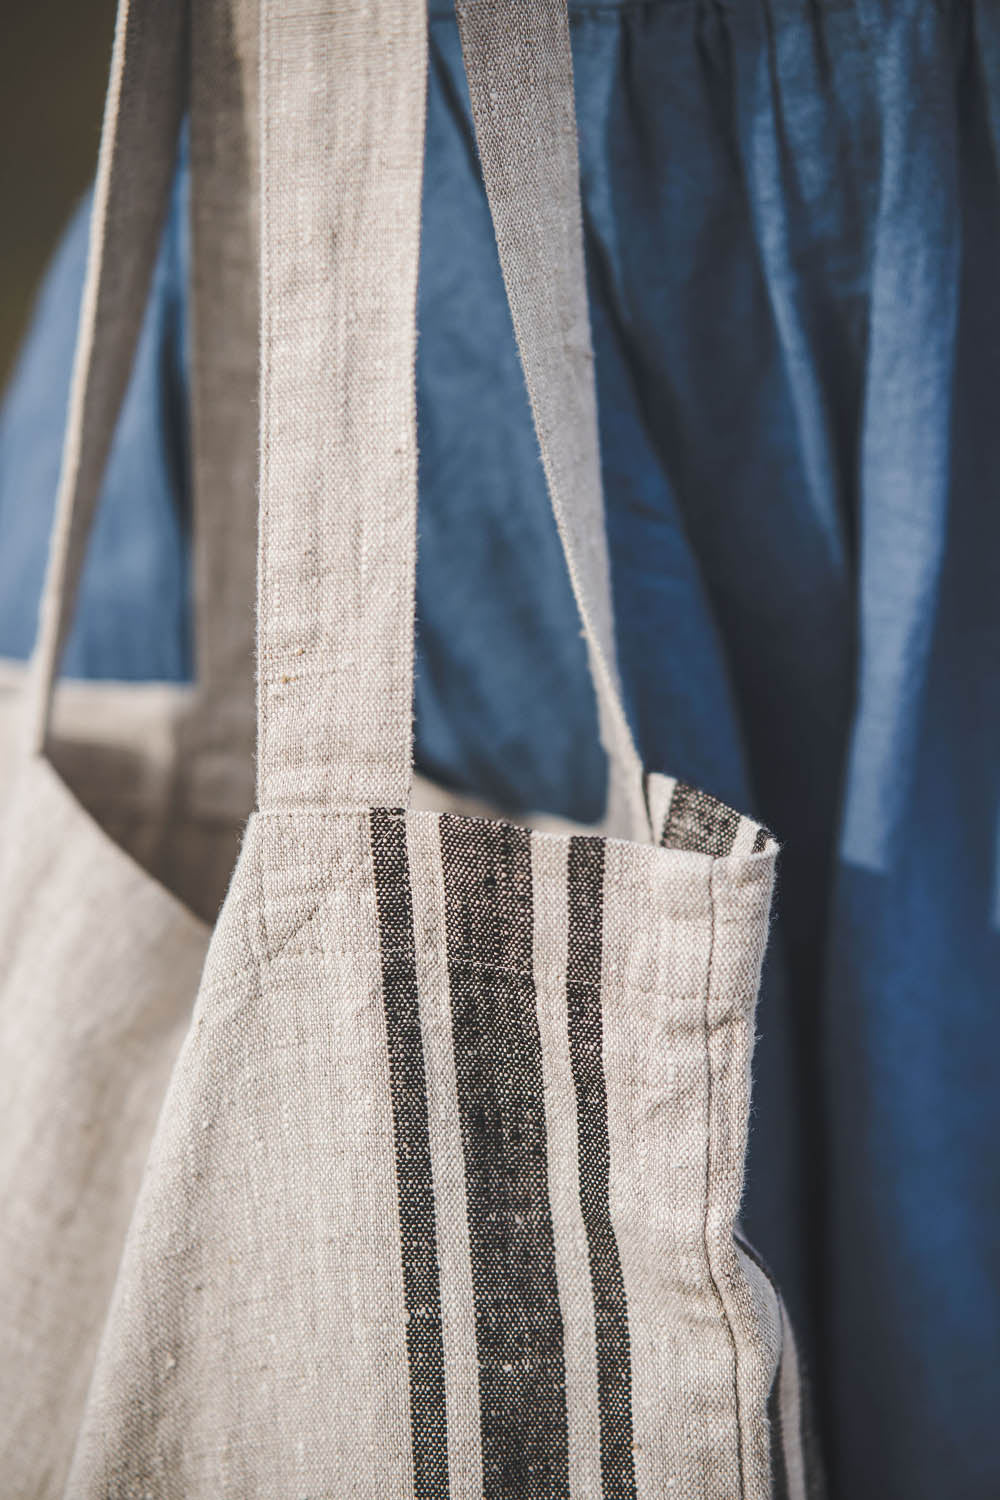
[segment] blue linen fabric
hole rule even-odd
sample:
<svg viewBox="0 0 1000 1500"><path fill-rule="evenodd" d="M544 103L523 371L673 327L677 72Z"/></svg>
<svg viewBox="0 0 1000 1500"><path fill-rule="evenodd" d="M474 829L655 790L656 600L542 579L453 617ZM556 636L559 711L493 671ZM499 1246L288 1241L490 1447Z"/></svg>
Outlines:
<svg viewBox="0 0 1000 1500"><path fill-rule="evenodd" d="M188 184L183 151L130 384L121 413L80 591L80 605L63 661L69 676L172 681L188 677L193 647L188 602L186 543L190 517L189 444L185 366L187 253L186 215ZM25 659L32 649L56 491L88 241L90 196L74 215L43 284L30 329L0 411L0 654Z"/></svg>
<svg viewBox="0 0 1000 1500"><path fill-rule="evenodd" d="M995 1411L1000 1393L1000 691L1000 153L1000 9L996 0L571 0L585 223L620 664L645 763L681 776L765 821L783 842L775 922L761 999L745 1224L786 1290L808 1351L835 1494L847 1500L991 1500L1000 1493ZM416 703L418 764L429 774L504 804L591 819L601 810L603 770L578 624L547 501L476 159L455 21L446 0L433 8L418 366L421 496ZM65 665L76 675L177 678L191 671L186 559L189 508L184 365L184 162ZM59 251L0 421L0 651L29 651L47 539L85 247L86 206Z"/></svg>

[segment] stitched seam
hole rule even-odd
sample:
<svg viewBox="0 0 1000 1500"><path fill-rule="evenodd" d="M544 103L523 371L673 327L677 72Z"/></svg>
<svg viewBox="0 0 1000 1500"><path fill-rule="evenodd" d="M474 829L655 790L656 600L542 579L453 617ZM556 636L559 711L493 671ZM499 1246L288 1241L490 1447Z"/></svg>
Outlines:
<svg viewBox="0 0 1000 1500"><path fill-rule="evenodd" d="M534 978L557 987L565 983L565 970L558 967L531 970L526 968L500 967L481 962L467 962L459 960L451 966L469 973L520 982ZM664 1023L678 1024L670 1013L670 1007L685 1006L702 999L703 992L675 994L668 991L649 989L629 985L627 995L656 1002L663 1010ZM754 1003L755 995L750 991L730 997L730 1008L716 1020L708 1024L708 1034L714 1036L745 1020L747 1012ZM379 950L366 943L353 947L324 950L330 958L345 960L363 957ZM303 919L269 956L273 960L287 947L289 940L319 914L320 901L307 918ZM419 954L441 960L448 956L445 945L424 945L417 948ZM704 1017L691 1021L685 1028L705 1033L706 1021ZM604 994L604 986L594 985L593 993Z"/></svg>
<svg viewBox="0 0 1000 1500"><path fill-rule="evenodd" d="M269 948L266 956L269 963L273 963L281 957L290 947L294 940L302 935L306 929L311 927L322 906L322 899L319 899L314 905L307 915L297 921L290 932L283 938L274 951ZM309 949L304 951L312 952L316 950Z"/></svg>
<svg viewBox="0 0 1000 1500"><path fill-rule="evenodd" d="M263 862L259 857L254 860L256 876L258 906L255 915L259 918L258 945L254 956L256 961L258 995L263 996L265 992L265 971L269 971L270 963L269 956L271 941L268 919L263 867Z"/></svg>
<svg viewBox="0 0 1000 1500"><path fill-rule="evenodd" d="M715 953L716 919L716 904L713 879L714 865L709 872L709 890L711 909L708 967L705 987L704 1038L707 1078L706 1095L706 1132L703 1243L709 1277L732 1351L733 1363L733 1396L736 1421L740 1500L745 1500L745 1483L743 1457L743 1426L740 1409L738 1370L739 1356L735 1332L713 1268L709 1239L709 1189L713 1154L712 1133L714 1094L714 1084L711 1045L712 1028L709 1016Z"/></svg>

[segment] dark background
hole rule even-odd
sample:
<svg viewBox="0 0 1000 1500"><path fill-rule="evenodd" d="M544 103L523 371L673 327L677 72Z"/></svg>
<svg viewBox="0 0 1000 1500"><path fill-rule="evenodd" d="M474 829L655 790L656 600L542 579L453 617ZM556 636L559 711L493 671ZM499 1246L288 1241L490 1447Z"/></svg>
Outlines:
<svg viewBox="0 0 1000 1500"><path fill-rule="evenodd" d="M69 215L94 174L114 25L115 0L2 0L0 7L0 388L5 384L28 321L41 276Z"/></svg>

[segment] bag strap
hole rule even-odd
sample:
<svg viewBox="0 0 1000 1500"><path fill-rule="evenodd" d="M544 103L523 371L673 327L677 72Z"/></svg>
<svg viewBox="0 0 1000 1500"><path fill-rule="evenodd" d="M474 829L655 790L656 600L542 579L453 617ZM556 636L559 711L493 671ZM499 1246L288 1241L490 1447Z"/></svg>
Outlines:
<svg viewBox="0 0 1000 1500"><path fill-rule="evenodd" d="M373 0L362 21L346 2L319 14L264 0L262 39L262 344L258 695L258 797L261 808L406 806L410 793L417 476L414 362L426 65L425 9L411 0ZM563 0L519 5L499 1L460 9L469 79L501 255L549 485L589 644L610 766L609 827L649 840L642 775L617 690L582 248L568 27Z"/></svg>
<svg viewBox="0 0 1000 1500"><path fill-rule="evenodd" d="M248 221L244 187L255 180L232 73L233 42L227 13L250 0L198 0L195 41L196 67L189 69L187 6L158 0L120 0L91 219L89 251L54 520L34 662L29 748L41 754L48 740L53 692L72 617L106 464L140 333L172 188L180 126L188 96L189 70L195 73L192 103L193 339L195 644L199 679L192 714L179 731L185 795L198 797L191 756L208 746L224 747L228 773L239 763L232 734L242 724L243 761L252 766L251 653L252 629L239 623L250 616L252 564L240 565L238 501L246 515L244 552L253 555L253 391L256 375L256 309L251 295L249 331L245 301L234 314L232 295L246 276L247 248L232 251L233 238ZM250 412L217 424L214 413L228 409L219 395L227 378L231 388L249 392ZM201 789L201 801L219 813L237 810L232 784L222 786L223 805L208 796L223 780L213 773ZM211 138L231 143L204 163L199 152ZM207 233L213 219L221 220L230 234ZM209 92L211 79L226 86Z"/></svg>
<svg viewBox="0 0 1000 1500"><path fill-rule="evenodd" d="M652 836L641 765L624 708L618 679L584 255L571 49L566 0L455 0L479 153L505 284L549 492L586 640L609 770L608 805L605 820L608 830L648 843Z"/></svg>
<svg viewBox="0 0 1000 1500"><path fill-rule="evenodd" d="M36 691L31 725L31 749L42 752L47 738L53 688L69 626L101 482L137 344L166 211L184 99L183 70L184 6L120 0L91 216L89 249L48 565L42 598L35 658Z"/></svg>
<svg viewBox="0 0 1000 1500"><path fill-rule="evenodd" d="M426 70L426 12L421 0L337 0L309 7L263 0L261 49L262 267L261 421L258 622L258 801L261 808L406 806L411 782L417 466L414 364Z"/></svg>
<svg viewBox="0 0 1000 1500"><path fill-rule="evenodd" d="M188 799L200 810L225 808L245 817L254 801L255 691L255 635L259 350L259 153L258 144L259 8L256 0L193 0L191 14L189 125L191 176L190 375L194 534L192 578L196 679L192 703L179 728L179 760L186 778Z"/></svg>

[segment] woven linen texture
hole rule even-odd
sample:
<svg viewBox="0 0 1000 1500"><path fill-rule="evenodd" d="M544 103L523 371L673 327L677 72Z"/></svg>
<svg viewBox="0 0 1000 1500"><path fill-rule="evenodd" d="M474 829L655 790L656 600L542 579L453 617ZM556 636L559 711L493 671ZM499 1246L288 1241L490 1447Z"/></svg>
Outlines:
<svg viewBox="0 0 1000 1500"><path fill-rule="evenodd" d="M0 844L0 1198L0 1321L5 1328L0 1373L0 1490L12 1499L55 1500L63 1491L122 1248L170 1073L189 1022L214 915L225 889L249 802L249 631L230 605L244 584L230 525L241 484L227 460L248 434L237 386L255 375L255 353L245 326L196 276L195 302L208 350L196 363L205 380L195 395L195 571L216 581L198 600L199 688L190 696L153 685L55 685L108 448L134 353L170 186L188 73L182 9L120 5L91 228L90 254L38 645L30 672L0 698L2 837ZM199 90L191 109L194 134L236 139L224 158L198 165L192 206L213 221L210 269L202 243L193 264L213 288L234 266L232 219L245 215L249 119L237 120L239 58L229 39L230 0L205 0L200 65L230 86L222 97Z"/></svg>
<svg viewBox="0 0 1000 1500"><path fill-rule="evenodd" d="M781 1352L781 1310L768 1281L738 1253L733 1236L745 1147L753 1005L766 935L774 852L733 858L539 833L483 820L375 810L337 816L259 814L253 819L146 1172L98 1367L71 1489L83 1495L125 1494L143 1481L165 1496L311 1493L381 1495L770 1495L772 1464L768 1412Z"/></svg>
<svg viewBox="0 0 1000 1500"><path fill-rule="evenodd" d="M491 78L517 84L511 108L478 110L477 137L550 486L590 645L610 765L609 817L647 842L537 832L502 821L403 810L409 797L416 494L413 368L425 54L424 15L408 0L305 9L266 0L261 13L262 314L258 798L205 960L192 1016L184 1014L206 929L95 827L96 894L133 912L117 945L83 942L94 913L62 888L80 869L30 833L16 838L3 950L33 974L50 899L67 902L65 964L75 962L85 1033L106 990L108 1037L128 1036L131 997L165 1044L133 1048L136 1068L118 1070L97 1163L133 1152L116 1178L117 1237L107 1243L88 1318L105 1298L99 1352L62 1430L72 1500L334 1497L619 1497L766 1500L777 1482L800 1500L807 1476L793 1351L769 1277L735 1241L747 1131L753 1020L778 846L762 829L668 777L642 781L614 681L606 559L574 505L573 425L580 426L579 493L600 502L585 320L572 129L558 130L548 176L539 132L525 142L523 181L511 172L536 93L541 118L573 123L565 8L539 0L510 19L494 0L462 8L469 89L488 104ZM63 1205L54 1199L20 1247L53 1242ZM561 240L538 234L554 204ZM51 823L57 827L63 784L53 775ZM505 170L516 202L499 212ZM36 1452L22 1487L38 1486ZM66 1242L81 1261L91 1241Z"/></svg>

